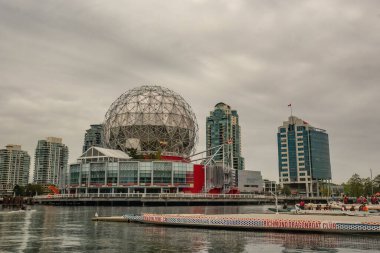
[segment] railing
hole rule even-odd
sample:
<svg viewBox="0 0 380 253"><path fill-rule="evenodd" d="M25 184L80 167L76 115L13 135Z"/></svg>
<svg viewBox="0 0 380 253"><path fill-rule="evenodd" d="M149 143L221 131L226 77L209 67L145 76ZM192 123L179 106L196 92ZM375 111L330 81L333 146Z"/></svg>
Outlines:
<svg viewBox="0 0 380 253"><path fill-rule="evenodd" d="M66 194L44 195L35 196L35 200L42 199L73 199L96 198L103 198L110 199L115 198L134 199L138 198L143 199L249 199L270 200L274 200L276 197L272 196L257 194L210 194L200 193L196 194L186 193L82 193L80 194ZM328 200L331 198L323 197L303 197L304 200ZM278 200L290 200L294 201L299 199L299 197L294 197L278 196Z"/></svg>
<svg viewBox="0 0 380 253"><path fill-rule="evenodd" d="M173 199L177 198L194 199L271 199L272 197L267 196L263 195L249 194L203 194L175 193L87 193L87 194L84 193L80 194L67 194L45 195L34 196L35 199L69 199L92 198L144 198L149 199L147 198L158 199Z"/></svg>

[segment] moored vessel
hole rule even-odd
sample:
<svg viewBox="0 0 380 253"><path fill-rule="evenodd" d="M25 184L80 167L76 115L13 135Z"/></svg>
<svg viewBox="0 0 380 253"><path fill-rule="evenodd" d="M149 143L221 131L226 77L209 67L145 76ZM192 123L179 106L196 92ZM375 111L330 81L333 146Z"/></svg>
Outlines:
<svg viewBox="0 0 380 253"><path fill-rule="evenodd" d="M309 232L334 233L371 233L380 234L380 216L365 216L361 217L355 216L311 215L275 214L235 214L213 215L191 214L153 214L146 213L139 215L131 214L115 217L96 217L92 219L95 221L107 221L130 222L168 226L196 227L222 229L253 230L286 231Z"/></svg>

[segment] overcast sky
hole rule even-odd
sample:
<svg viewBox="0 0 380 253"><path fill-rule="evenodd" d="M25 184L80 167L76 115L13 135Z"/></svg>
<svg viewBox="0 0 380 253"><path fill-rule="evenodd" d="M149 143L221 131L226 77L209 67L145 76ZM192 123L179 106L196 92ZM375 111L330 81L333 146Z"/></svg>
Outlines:
<svg viewBox="0 0 380 253"><path fill-rule="evenodd" d="M0 0L0 145L19 144L33 156L37 141L48 136L62 137L65 144L69 146L71 163L81 154L84 133L90 124L102 122L107 109L116 98L129 89L146 84L154 84L167 87L182 95L192 107L198 119L200 140L197 151L205 149L205 119L216 103L223 101L239 112L242 134L242 148L248 170L262 170L264 177L278 180L276 131L290 114L288 104L293 103L293 113L316 127L326 129L329 134L333 181L339 183L346 181L354 172L369 178L371 167L375 175L380 174L380 35L380 2L376 0L306 1L263 0L259 1L247 0L182 1L174 0L112 1L88 0L74 1L44 0L32 1Z"/></svg>

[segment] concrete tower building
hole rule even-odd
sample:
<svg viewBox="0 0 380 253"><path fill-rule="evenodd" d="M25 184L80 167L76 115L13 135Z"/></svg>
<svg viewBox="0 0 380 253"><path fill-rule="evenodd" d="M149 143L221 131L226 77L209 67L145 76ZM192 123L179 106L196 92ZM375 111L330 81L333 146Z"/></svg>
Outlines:
<svg viewBox="0 0 380 253"><path fill-rule="evenodd" d="M28 185L28 181L30 166L30 157L27 152L22 150L20 145L16 145L8 144L5 149L0 149L0 195L12 194L15 185L24 186Z"/></svg>
<svg viewBox="0 0 380 253"><path fill-rule="evenodd" d="M103 125L101 124L92 124L94 125L90 125L90 129L87 129L84 138L84 143L82 153L86 152L89 148L93 146L98 147L103 147Z"/></svg>
<svg viewBox="0 0 380 253"><path fill-rule="evenodd" d="M61 138L51 137L47 137L47 140L39 140L36 148L35 155L34 182L40 184L46 185L51 184L62 187L63 183L63 179L65 174L67 170L68 158L69 151L67 146L63 144Z"/></svg>
<svg viewBox="0 0 380 253"><path fill-rule="evenodd" d="M239 118L238 114L236 110L231 110L230 106L224 103L219 103L215 105L214 111L210 111L210 116L206 120L206 148L208 149L224 144L231 144L224 147L228 150L224 150L229 154L228 160L229 158L232 162L233 168L237 170L244 170L244 159L241 155L241 129L239 123ZM223 163L223 153L221 149L221 152L216 156L214 160ZM217 150L213 150L208 152L209 157Z"/></svg>
<svg viewBox="0 0 380 253"><path fill-rule="evenodd" d="M277 135L278 143L279 175L279 179L281 186L289 186L292 191L298 194L304 194L308 196L319 196L319 186L321 182L328 182L331 178L331 171L328 134L325 130L313 127L308 123L294 116L290 116L288 121L283 122L282 126L278 127L278 131Z"/></svg>

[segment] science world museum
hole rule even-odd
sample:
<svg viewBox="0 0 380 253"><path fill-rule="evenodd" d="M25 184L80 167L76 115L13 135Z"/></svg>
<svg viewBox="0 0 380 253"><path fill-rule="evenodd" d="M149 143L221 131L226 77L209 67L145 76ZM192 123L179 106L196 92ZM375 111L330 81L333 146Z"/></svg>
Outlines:
<svg viewBox="0 0 380 253"><path fill-rule="evenodd" d="M195 193L205 192L226 193L231 191L235 185L233 169L227 169L222 166L213 164L211 160L200 160L200 164L190 162L198 141L198 123L190 105L178 93L160 86L142 86L130 90L124 93L112 103L107 112L103 124L103 143L102 147L93 146L88 149L78 158L76 163L70 164L65 187L64 192L73 194L84 193Z"/></svg>

